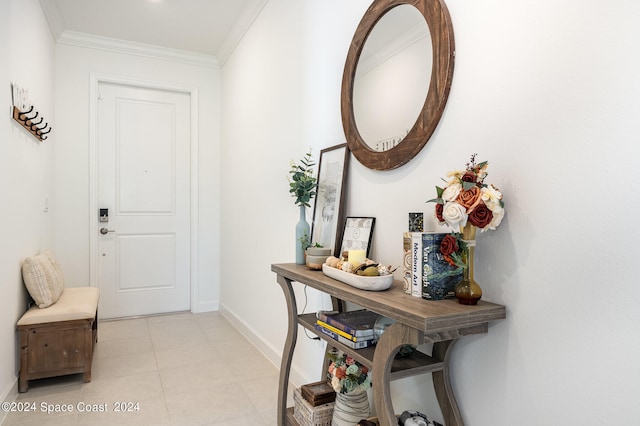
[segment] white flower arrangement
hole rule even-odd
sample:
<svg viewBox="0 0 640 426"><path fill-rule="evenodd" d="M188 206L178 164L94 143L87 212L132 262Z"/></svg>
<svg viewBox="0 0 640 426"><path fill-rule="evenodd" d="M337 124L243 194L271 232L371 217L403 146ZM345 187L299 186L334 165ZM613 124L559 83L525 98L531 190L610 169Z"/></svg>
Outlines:
<svg viewBox="0 0 640 426"><path fill-rule="evenodd" d="M470 161L464 170L457 170L447 173L448 179L444 188L436 186L437 197L426 202L436 202L435 215L440 224L447 224L456 231L468 223L481 229L481 231L494 230L500 225L505 213L502 193L494 185L484 183L487 173L488 162L475 163L475 158L477 154L473 154Z"/></svg>

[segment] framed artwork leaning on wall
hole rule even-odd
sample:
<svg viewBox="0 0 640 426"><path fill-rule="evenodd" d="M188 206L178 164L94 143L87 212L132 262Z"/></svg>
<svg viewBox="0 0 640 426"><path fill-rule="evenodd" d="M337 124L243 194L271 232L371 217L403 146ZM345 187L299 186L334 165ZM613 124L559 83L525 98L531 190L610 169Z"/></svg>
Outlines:
<svg viewBox="0 0 640 426"><path fill-rule="evenodd" d="M352 250L365 250L367 258L369 257L375 221L375 217L347 217L344 228L341 247L341 252Z"/></svg>
<svg viewBox="0 0 640 426"><path fill-rule="evenodd" d="M339 256L343 230L339 228L344 222L346 203L346 186L350 153L346 143L321 150L318 168L318 185L312 224L312 234L311 243L332 249L332 254Z"/></svg>

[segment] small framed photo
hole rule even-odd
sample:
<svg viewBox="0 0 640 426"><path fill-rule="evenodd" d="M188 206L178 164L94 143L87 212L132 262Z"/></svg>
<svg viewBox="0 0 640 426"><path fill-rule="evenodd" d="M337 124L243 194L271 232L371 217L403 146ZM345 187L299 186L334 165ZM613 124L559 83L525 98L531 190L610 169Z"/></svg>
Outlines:
<svg viewBox="0 0 640 426"><path fill-rule="evenodd" d="M338 226L344 222L346 204L345 200L347 175L350 152L346 143L321 150L318 169L318 185L313 217L311 235L311 242L319 244L326 248L331 248L332 254L339 256L340 243L342 239L341 230Z"/></svg>
<svg viewBox="0 0 640 426"><path fill-rule="evenodd" d="M366 256L369 257L371 243L375 221L375 217L347 217L345 223L340 253L350 250L366 250Z"/></svg>

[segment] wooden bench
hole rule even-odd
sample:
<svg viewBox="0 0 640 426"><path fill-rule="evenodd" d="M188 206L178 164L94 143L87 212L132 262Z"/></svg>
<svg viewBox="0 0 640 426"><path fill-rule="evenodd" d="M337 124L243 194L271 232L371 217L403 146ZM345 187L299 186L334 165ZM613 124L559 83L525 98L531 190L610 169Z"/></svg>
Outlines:
<svg viewBox="0 0 640 426"><path fill-rule="evenodd" d="M54 303L42 308L38 306L38 300L34 298L36 302L17 322L19 335L20 353L19 392L27 392L30 380L72 374L84 373L84 382L90 382L94 345L97 341L97 312L99 293L98 288L82 287L80 288L64 288ZM31 284L33 276L25 272L26 260L23 266L23 275L25 282ZM46 276L50 278L51 274L42 274L39 269L36 274L46 285ZM32 285L26 285L33 298ZM37 265L42 270L42 264Z"/></svg>

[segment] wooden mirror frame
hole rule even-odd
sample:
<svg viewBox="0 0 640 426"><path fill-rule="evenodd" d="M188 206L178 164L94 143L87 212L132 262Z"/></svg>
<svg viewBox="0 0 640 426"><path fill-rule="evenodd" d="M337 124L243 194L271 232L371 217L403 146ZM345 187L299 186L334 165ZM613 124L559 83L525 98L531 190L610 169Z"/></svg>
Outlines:
<svg viewBox="0 0 640 426"><path fill-rule="evenodd" d="M453 27L448 10L443 0L375 0L365 13L357 28L348 52L342 80L341 109L343 126L349 149L364 166L377 170L389 170L402 166L416 156L428 142L442 116L449 94L453 75L455 52ZM369 35L379 20L390 10L404 4L415 6L425 19L430 31L433 57L431 78L427 95L421 111L414 125L400 143L386 151L375 151L363 140L357 128L353 108L353 91L356 69L363 47Z"/></svg>

